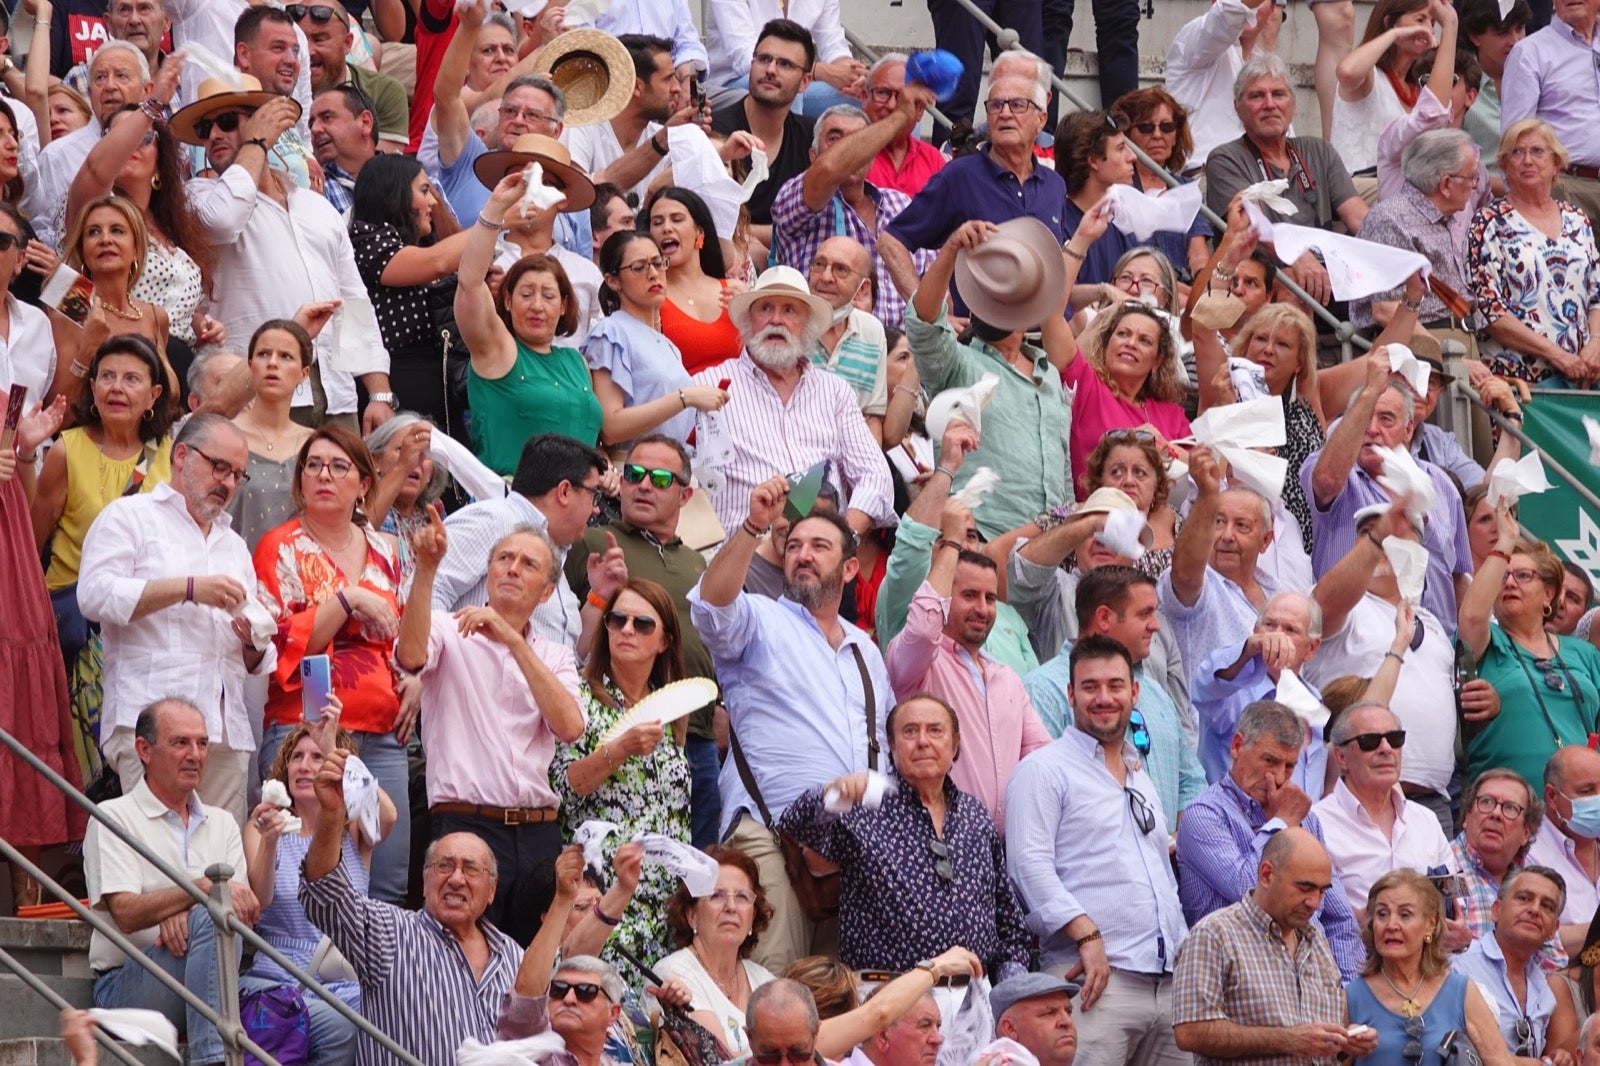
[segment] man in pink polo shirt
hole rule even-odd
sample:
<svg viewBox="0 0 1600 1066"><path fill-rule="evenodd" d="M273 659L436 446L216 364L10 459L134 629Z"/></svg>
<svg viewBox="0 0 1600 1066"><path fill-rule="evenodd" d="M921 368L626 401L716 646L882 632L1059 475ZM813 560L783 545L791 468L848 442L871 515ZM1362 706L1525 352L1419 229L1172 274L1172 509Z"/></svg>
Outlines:
<svg viewBox="0 0 1600 1066"><path fill-rule="evenodd" d="M916 196L928 181L947 161L942 153L916 135L924 113L919 107L916 125L883 148L873 160L866 180L877 187L897 190L909 196ZM879 58L869 70L864 109L871 123L881 121L898 107L899 93L905 83L907 56L899 53L887 53Z"/></svg>
<svg viewBox="0 0 1600 1066"><path fill-rule="evenodd" d="M417 569L394 654L399 669L422 677L421 737L428 758L427 784L433 839L461 831L476 834L491 848L499 867L498 889L485 917L500 927L514 882L542 860L553 860L563 846L556 816L559 798L551 786L548 769L557 739L570 744L584 732L585 720L577 699L580 684L572 651L535 633L529 622L534 609L552 594L557 577L554 549L544 533L528 525L516 528L492 545L487 562L488 606L463 608L435 622L431 604L436 571L448 548L445 526L436 513L412 539Z"/></svg>

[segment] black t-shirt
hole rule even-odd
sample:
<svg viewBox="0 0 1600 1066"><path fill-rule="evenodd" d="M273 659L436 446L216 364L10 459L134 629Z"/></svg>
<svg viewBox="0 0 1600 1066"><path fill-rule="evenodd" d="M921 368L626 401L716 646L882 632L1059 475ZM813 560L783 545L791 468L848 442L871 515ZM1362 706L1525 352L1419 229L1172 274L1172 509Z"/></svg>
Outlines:
<svg viewBox="0 0 1600 1066"><path fill-rule="evenodd" d="M815 120L790 112L786 115L782 148L776 157L769 156L770 177L756 187L748 202L752 224L771 225L771 208L776 195L785 182L804 171L810 165L810 151ZM743 106L746 101L742 98L712 114L712 129L724 135L751 129Z"/></svg>
<svg viewBox="0 0 1600 1066"><path fill-rule="evenodd" d="M50 73L57 78L64 78L71 68L83 62L107 40L108 32L105 23L107 0L62 0L53 6L54 13L50 29Z"/></svg>

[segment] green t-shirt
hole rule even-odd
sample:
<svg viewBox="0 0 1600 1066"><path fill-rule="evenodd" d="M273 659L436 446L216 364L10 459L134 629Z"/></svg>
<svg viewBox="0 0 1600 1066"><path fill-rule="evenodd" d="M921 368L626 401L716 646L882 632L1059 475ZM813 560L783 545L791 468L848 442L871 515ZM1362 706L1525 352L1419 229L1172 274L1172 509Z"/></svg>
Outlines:
<svg viewBox="0 0 1600 1066"><path fill-rule="evenodd" d="M1465 733L1469 780L1484 770L1499 767L1513 769L1529 782L1536 795L1542 794L1545 762L1562 745L1584 745L1600 719L1600 652L1584 641L1552 635L1558 649L1558 660L1543 660L1517 645L1499 625L1490 624L1489 644L1478 664L1478 676L1490 682L1501 697L1501 712L1484 726L1465 725Z"/></svg>
<svg viewBox="0 0 1600 1066"><path fill-rule="evenodd" d="M578 350L555 346L547 353L537 353L518 341L516 359L508 374L496 379L483 379L474 370L469 372L467 391L478 458L502 477L514 474L526 440L542 433L558 433L592 445L598 441L603 409L593 391L588 367Z"/></svg>

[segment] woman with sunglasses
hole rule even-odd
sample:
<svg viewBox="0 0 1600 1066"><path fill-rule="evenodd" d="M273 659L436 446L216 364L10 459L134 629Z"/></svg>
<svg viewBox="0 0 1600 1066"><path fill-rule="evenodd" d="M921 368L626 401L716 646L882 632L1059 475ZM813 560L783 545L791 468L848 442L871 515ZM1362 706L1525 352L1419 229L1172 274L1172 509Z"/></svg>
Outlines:
<svg viewBox="0 0 1600 1066"><path fill-rule="evenodd" d="M328 655L333 694L341 701L343 722L359 743L362 759L389 796L409 796L407 753L394 734L401 706L392 663L398 626L400 586L397 550L391 539L372 528L366 516L377 477L372 457L359 437L335 423L316 430L298 450L291 492L297 515L265 535L255 549L254 560L263 604L276 620L279 664L272 677L265 712L265 729L259 753L264 775L283 740L302 718L301 664L308 656ZM373 853L371 894L374 898L398 904L405 899L410 841L409 804L400 803L397 827Z"/></svg>
<svg viewBox="0 0 1600 1066"><path fill-rule="evenodd" d="M1445 944L1446 926L1440 892L1427 877L1403 867L1379 877L1370 890L1361 933L1368 957L1361 977L1346 984L1348 1018L1350 1025L1367 1025L1378 1032L1378 1049L1371 1055L1354 1061L1362 1066L1446 1066L1437 1051L1442 1040L1452 1030L1469 1039L1486 1066L1539 1061L1513 1058L1500 1032L1496 1016L1473 981L1451 969L1451 955Z"/></svg>
<svg viewBox="0 0 1600 1066"><path fill-rule="evenodd" d="M1490 767L1508 767L1523 775L1535 790L1541 790L1546 760L1561 746L1586 743L1589 734L1600 731L1600 652L1587 642L1555 634L1545 629L1563 585L1564 571L1558 558L1541 542L1521 539L1518 524L1503 502L1498 511L1499 536L1460 601L1457 640L1470 655L1478 677L1489 681L1501 696L1501 712L1489 722L1463 725L1469 778Z"/></svg>
<svg viewBox="0 0 1600 1066"><path fill-rule="evenodd" d="M1157 247L1151 245L1127 249L1117 260L1111 270L1111 280L1096 286L1075 286L1074 300L1092 293L1097 303L1084 307L1073 319L1073 328L1076 335L1083 336L1100 313L1107 308L1114 308L1130 300L1146 304L1163 324L1170 336L1175 357L1173 368L1180 386L1186 389L1193 383L1195 355L1193 344L1183 335L1179 318L1173 308L1181 303L1186 290L1181 288L1172 260Z"/></svg>
<svg viewBox="0 0 1600 1066"><path fill-rule="evenodd" d="M600 249L599 262L604 281L599 300L605 315L590 332L585 351L594 390L603 410L601 441L607 445L621 445L648 432L658 431L685 442L695 427L695 411L720 409L728 400L725 389L691 385L680 350L661 331L661 309L665 300L668 264L654 238L647 234L624 231L611 235Z"/></svg>
<svg viewBox="0 0 1600 1066"><path fill-rule="evenodd" d="M1122 95L1113 106L1112 114L1130 142L1143 151L1153 163L1175 176L1181 175L1194 147L1186 110L1164 87L1150 86ZM1185 265L1186 277L1196 275L1210 256L1209 240L1213 231L1203 216L1197 215L1187 232L1159 231L1148 242L1164 253L1172 263ZM1150 196L1160 196L1169 190L1165 180L1136 156L1132 184ZM1186 184L1195 180L1179 176L1179 182Z"/></svg>
<svg viewBox="0 0 1600 1066"><path fill-rule="evenodd" d="M598 640L585 667L580 699L587 725L580 739L558 748L549 774L563 796L560 810L564 833L568 838L586 821L598 819L623 825L630 832L658 832L686 843L691 839L688 798L692 781L683 747L687 719L681 717L669 730L659 721L644 721L611 740L605 737L637 702L663 686L685 678L679 617L669 592L656 582L632 577L606 603L604 640ZM628 908L615 935L621 945L645 960L664 956L669 942L662 912L677 880L659 864L650 864L640 880L636 897L640 905Z"/></svg>
<svg viewBox="0 0 1600 1066"><path fill-rule="evenodd" d="M745 1026L746 1007L752 991L776 979L770 971L748 958L773 915L754 860L738 848L714 845L703 850L719 864L718 880L711 895L696 899L681 883L667 903L666 917L672 940L680 949L657 961L652 969L664 980L677 980L690 990L693 1018L715 1035L734 1059L751 1053Z"/></svg>

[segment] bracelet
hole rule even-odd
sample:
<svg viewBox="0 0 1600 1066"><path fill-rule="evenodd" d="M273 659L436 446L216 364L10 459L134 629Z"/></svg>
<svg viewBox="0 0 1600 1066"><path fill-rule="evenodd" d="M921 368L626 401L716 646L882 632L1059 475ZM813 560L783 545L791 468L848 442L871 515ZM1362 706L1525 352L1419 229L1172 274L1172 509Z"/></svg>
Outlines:
<svg viewBox="0 0 1600 1066"><path fill-rule="evenodd" d="M1234 271L1224 270L1220 265L1212 269L1212 278L1220 279L1230 283L1235 277Z"/></svg>
<svg viewBox="0 0 1600 1066"><path fill-rule="evenodd" d="M770 526L766 529L761 529L752 525L747 518L741 525L741 530L753 538L760 539L765 536L770 532Z"/></svg>
<svg viewBox="0 0 1600 1066"><path fill-rule="evenodd" d="M477 224L493 230L498 231L504 227L504 220L497 222L488 219L480 212L476 220Z"/></svg>
<svg viewBox="0 0 1600 1066"><path fill-rule="evenodd" d="M1074 942L1076 946L1080 948L1085 944L1089 942L1101 939L1102 935L1101 931L1097 929L1081 938L1076 938Z"/></svg>
<svg viewBox="0 0 1600 1066"><path fill-rule="evenodd" d="M904 393L911 396L915 400L920 398L920 394L917 390L908 386L898 385L893 388L893 392L896 394Z"/></svg>
<svg viewBox="0 0 1600 1066"><path fill-rule="evenodd" d="M163 105L152 97L148 96L139 104L139 110L154 123L165 121L167 105Z"/></svg>
<svg viewBox="0 0 1600 1066"><path fill-rule="evenodd" d="M1505 420L1520 423L1524 422L1524 417L1521 412L1503 413L1501 417Z"/></svg>
<svg viewBox="0 0 1600 1066"><path fill-rule="evenodd" d="M1423 299L1419 298L1414 301L1406 299L1402 299L1402 306L1407 310L1414 314L1419 313L1423 305Z"/></svg>
<svg viewBox="0 0 1600 1066"><path fill-rule="evenodd" d="M686 410L688 406L685 393L683 389L679 387L677 394L680 401L681 409Z"/></svg>
<svg viewBox="0 0 1600 1066"><path fill-rule="evenodd" d="M606 925L613 928L621 924L622 917L613 918L605 914L602 910L598 901L594 905L592 910L595 917L600 921Z"/></svg>
<svg viewBox="0 0 1600 1066"><path fill-rule="evenodd" d="M260 147L265 155L269 152L269 147L267 141L263 138L251 138L244 141L242 146L254 145Z"/></svg>
<svg viewBox="0 0 1600 1066"><path fill-rule="evenodd" d="M69 365L69 371L72 376L81 380L85 378L90 368L89 366L81 363L78 359L74 358Z"/></svg>
<svg viewBox="0 0 1600 1066"><path fill-rule="evenodd" d="M1499 558L1509 565L1511 561L1510 554L1497 548L1491 550L1487 553L1486 558Z"/></svg>
<svg viewBox="0 0 1600 1066"><path fill-rule="evenodd" d="M603 612L607 606L607 601L599 596L592 589L587 595L586 599L588 604Z"/></svg>
<svg viewBox="0 0 1600 1066"><path fill-rule="evenodd" d="M939 538L935 543L935 550L947 547L955 549L958 553L965 550L965 545L948 538Z"/></svg>
<svg viewBox="0 0 1600 1066"><path fill-rule="evenodd" d="M354 612L343 590L336 591L336 599L348 617L353 617Z"/></svg>
<svg viewBox="0 0 1600 1066"><path fill-rule="evenodd" d="M956 476L955 472L941 465L936 465L934 472L936 474L941 473L945 475L953 482Z"/></svg>
<svg viewBox="0 0 1600 1066"><path fill-rule="evenodd" d="M1392 658L1403 665L1405 661L1403 655L1402 655L1391 650L1390 651L1386 651L1384 657L1385 659Z"/></svg>
<svg viewBox="0 0 1600 1066"><path fill-rule="evenodd" d="M661 145L657 139L660 133L659 129L657 133L652 135L649 139L649 143L651 147L659 156L664 157L668 155L668 148Z"/></svg>
<svg viewBox="0 0 1600 1066"><path fill-rule="evenodd" d="M1075 259L1080 262L1084 262L1086 258L1085 254L1076 251L1065 244L1062 247L1063 253L1069 257Z"/></svg>
<svg viewBox="0 0 1600 1066"><path fill-rule="evenodd" d="M194 602L194 579L192 576L187 578L185 602Z"/></svg>

